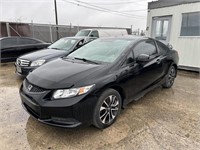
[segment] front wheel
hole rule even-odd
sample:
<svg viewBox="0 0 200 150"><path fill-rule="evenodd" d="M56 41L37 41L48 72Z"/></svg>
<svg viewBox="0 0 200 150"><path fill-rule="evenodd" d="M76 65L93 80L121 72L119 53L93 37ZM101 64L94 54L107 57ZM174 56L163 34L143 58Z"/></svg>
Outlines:
<svg viewBox="0 0 200 150"><path fill-rule="evenodd" d="M115 90L113 89L107 89L101 94L99 98L94 111L93 120L93 125L97 127L98 128L103 129L108 127L113 124L120 113L121 109L122 102L120 94Z"/></svg>
<svg viewBox="0 0 200 150"><path fill-rule="evenodd" d="M164 83L162 86L165 88L169 88L173 86L172 85L174 84L175 77L176 79L177 70L175 66L171 66L169 69L169 70Z"/></svg>

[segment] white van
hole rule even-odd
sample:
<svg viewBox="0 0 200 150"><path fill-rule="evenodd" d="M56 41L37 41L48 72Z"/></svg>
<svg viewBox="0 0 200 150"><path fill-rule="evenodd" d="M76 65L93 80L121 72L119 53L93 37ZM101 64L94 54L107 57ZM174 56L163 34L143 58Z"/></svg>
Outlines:
<svg viewBox="0 0 200 150"><path fill-rule="evenodd" d="M75 36L86 36L92 38L106 37L110 37L110 36L114 37L119 36L123 36L128 35L128 33L126 29L82 29L84 30L80 30Z"/></svg>

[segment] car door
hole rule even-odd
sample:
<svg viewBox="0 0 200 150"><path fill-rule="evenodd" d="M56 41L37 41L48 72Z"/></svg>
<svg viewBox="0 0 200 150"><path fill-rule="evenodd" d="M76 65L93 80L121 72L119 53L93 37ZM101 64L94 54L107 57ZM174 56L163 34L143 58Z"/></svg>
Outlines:
<svg viewBox="0 0 200 150"><path fill-rule="evenodd" d="M161 78L166 75L171 64L168 60L168 58L166 57L168 57L167 53L169 52L169 47L162 43L163 42L157 41L156 41L158 49L159 55L161 56L159 56L161 64L162 64L162 71Z"/></svg>
<svg viewBox="0 0 200 150"><path fill-rule="evenodd" d="M134 62L135 63L129 63L127 69L127 73L126 78L123 82L123 84L125 88L126 93L128 102L135 98L135 96L139 94L146 89L147 89L158 81L159 77L162 72L162 65L160 62L159 56L156 45L154 41L155 40L148 39L140 42L133 48ZM150 56L149 60L144 62L139 62L137 61L137 57L142 54L145 54Z"/></svg>

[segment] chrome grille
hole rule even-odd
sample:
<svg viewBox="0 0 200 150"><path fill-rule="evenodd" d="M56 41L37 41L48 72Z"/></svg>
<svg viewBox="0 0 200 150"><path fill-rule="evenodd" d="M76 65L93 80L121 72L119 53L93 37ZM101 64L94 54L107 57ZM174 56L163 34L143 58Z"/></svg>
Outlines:
<svg viewBox="0 0 200 150"><path fill-rule="evenodd" d="M35 86L31 84L30 84L26 79L24 83L26 83L24 85L26 89L30 92L36 93L40 93L45 91L45 89Z"/></svg>
<svg viewBox="0 0 200 150"><path fill-rule="evenodd" d="M17 59L16 63L17 61L17 65L24 67L25 67L29 66L30 62L31 61L21 59Z"/></svg>

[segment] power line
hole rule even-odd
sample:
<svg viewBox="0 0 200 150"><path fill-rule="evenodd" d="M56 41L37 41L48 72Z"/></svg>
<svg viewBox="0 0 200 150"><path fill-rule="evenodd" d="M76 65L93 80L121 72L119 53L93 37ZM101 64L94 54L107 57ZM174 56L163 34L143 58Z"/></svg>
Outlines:
<svg viewBox="0 0 200 150"><path fill-rule="evenodd" d="M102 4L103 6L103 4L107 5L108 3L108 5L117 4L121 4L134 3L138 3L135 1L128 1L126 2L122 1L124 2L121 1L117 3L114 2L110 3L105 2L101 2L97 3L99 2L94 2L90 3L88 3L92 1L87 1L77 0L73 0L75 1L86 4L97 7L105 9L107 8L100 7L96 5L90 5L92 4L96 4L94 3L101 5ZM132 12L143 11L147 11L147 9L141 9L137 10L130 10L122 11L118 11L110 10L112 11L121 13L124 12ZM140 0L140 2L146 1L147 3L147 0ZM129 14L127 15L131 15L133 14ZM144 16L140 16L138 17L142 17ZM136 14L135 16L137 16Z"/></svg>
<svg viewBox="0 0 200 150"><path fill-rule="evenodd" d="M145 16L134 15L130 14L122 13L118 11L113 10L102 7L94 5L84 2L82 2L78 0L72 0L78 2L78 3L82 3L90 6L93 7L104 10L105 11L113 12L119 14L125 15L133 17L143 17Z"/></svg>
<svg viewBox="0 0 200 150"><path fill-rule="evenodd" d="M116 5L127 4L131 4L136 3L139 4L136 2L120 2L116 3L118 2L108 3L102 3L94 2L90 2L90 4L94 4L103 5ZM140 3L139 5L141 5ZM84 0L84 2L85 2L85 1ZM89 3L89 2L88 1L88 3Z"/></svg>
<svg viewBox="0 0 200 150"><path fill-rule="evenodd" d="M92 1L80 1L83 2L91 4L106 5L115 5L128 4L135 3L135 4L144 6L145 5L139 3L142 2L149 2L146 0L140 0L139 2L137 1L116 1L118 2L114 1L108 1L104 2L100 1L102 2L98 2L94 1L96 2Z"/></svg>
<svg viewBox="0 0 200 150"><path fill-rule="evenodd" d="M73 4L79 6L84 7L90 9L96 10L97 11L106 12L112 14L118 15L131 18L139 19L143 19L144 17L142 16L138 16L129 14L121 13L117 11L112 10L105 8L93 5L83 2L81 2L77 0L72 0L74 1L68 0L62 0L62 1ZM139 17L143 17L143 18L139 18Z"/></svg>
<svg viewBox="0 0 200 150"><path fill-rule="evenodd" d="M119 11L120 12L134 12L143 11L147 11L147 9L140 9L136 10L131 10Z"/></svg>
<svg viewBox="0 0 200 150"><path fill-rule="evenodd" d="M81 3L86 4L93 7L99 8L104 10L111 11L116 13L120 13L124 15L126 15L138 17L144 17L142 16L136 15L128 14L117 11L109 9L95 5L93 5L89 3L83 2L79 0L73 0L78 2Z"/></svg>

